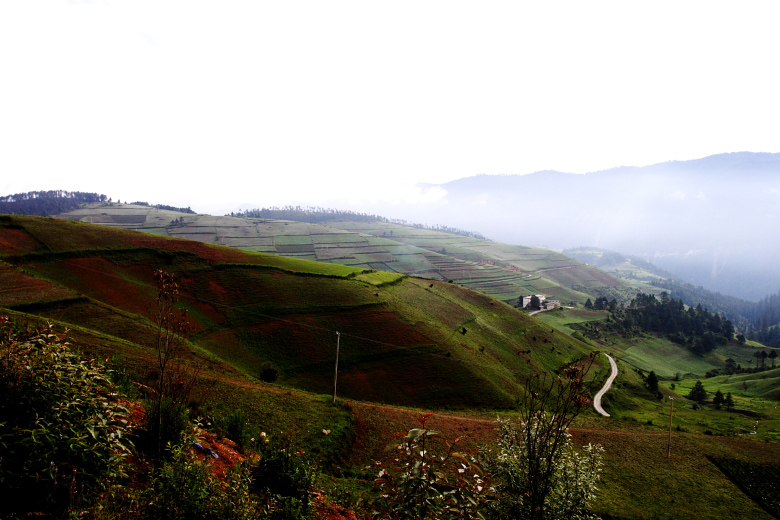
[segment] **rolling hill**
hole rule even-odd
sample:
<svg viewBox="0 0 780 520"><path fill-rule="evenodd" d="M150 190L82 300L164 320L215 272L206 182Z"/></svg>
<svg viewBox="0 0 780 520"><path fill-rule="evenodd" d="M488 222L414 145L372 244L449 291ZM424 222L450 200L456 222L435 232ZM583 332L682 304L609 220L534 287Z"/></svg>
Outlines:
<svg viewBox="0 0 780 520"><path fill-rule="evenodd" d="M587 353L587 347L565 335L554 332L507 305L482 294L447 282L247 251L229 247L60 219L14 216L0 217L0 273L4 288L0 295L0 306L47 317L105 334L133 344L137 355L151 355L155 332L148 317L156 294L151 273L157 268L174 272L181 286L181 304L190 313L191 346L213 365L221 361L256 378L273 379L290 386L319 393L332 392L337 331L341 334L339 369L339 394L351 398L406 405L503 408L512 407L523 380L533 370L552 370Z"/></svg>
<svg viewBox="0 0 780 520"><path fill-rule="evenodd" d="M602 271L548 249L502 244L459 235L376 220L364 222L360 221L333 220L315 224L298 221L184 214L147 206L105 203L93 204L59 215L63 218L190 239L253 251L339 264L364 269L376 269L453 282L513 304L520 295L541 294L564 301L584 301L598 288L620 287L621 282Z"/></svg>

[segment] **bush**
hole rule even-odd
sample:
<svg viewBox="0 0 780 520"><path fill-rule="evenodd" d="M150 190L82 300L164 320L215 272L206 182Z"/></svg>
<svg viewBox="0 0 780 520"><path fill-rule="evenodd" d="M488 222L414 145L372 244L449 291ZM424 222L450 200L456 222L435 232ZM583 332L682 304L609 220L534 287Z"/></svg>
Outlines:
<svg viewBox="0 0 780 520"><path fill-rule="evenodd" d="M439 432L425 428L425 421L431 414L419 417L420 428L411 429L405 436L401 436L393 461L394 471L389 471L380 463L381 469L375 482L380 492L373 502L376 517L413 520L479 518L489 499L487 478L473 459L455 451L456 443L448 441Z"/></svg>
<svg viewBox="0 0 780 520"><path fill-rule="evenodd" d="M226 417L220 416L214 416L214 422L219 434L235 442L239 449L243 450L250 442L251 435L247 417L239 408L230 415Z"/></svg>
<svg viewBox="0 0 780 520"><path fill-rule="evenodd" d="M204 518L212 508L213 495L219 488L209 473L206 461L198 462L185 446L179 445L169 449L169 462L162 464L154 475L152 485L146 492L149 502L145 509L145 516L151 519L170 520L177 519Z"/></svg>
<svg viewBox="0 0 780 520"><path fill-rule="evenodd" d="M152 485L144 494L146 504L143 511L143 516L151 520L186 520L193 519L226 520L252 520L267 517L267 511L255 500L249 494L251 479L248 463L241 463L228 473L227 482L224 487L211 475L206 461L198 461L185 445L169 448L169 461L161 465L154 475Z"/></svg>
<svg viewBox="0 0 780 520"><path fill-rule="evenodd" d="M267 364L260 369L259 375L261 380L268 383L272 383L276 381L279 377L279 370L274 366L270 364Z"/></svg>
<svg viewBox="0 0 780 520"><path fill-rule="evenodd" d="M0 512L23 511L34 507L52 512L65 510L81 500L85 490L95 492L114 479L124 476L122 463L132 445L128 438L127 409L119 403L117 394L106 369L92 359L87 359L72 352L64 332L57 334L51 324L29 331L20 329L6 317L0 317L0 393L4 397L0 403L0 441L2 461L0 465Z"/></svg>
<svg viewBox="0 0 780 520"><path fill-rule="evenodd" d="M308 516L310 508L310 497L309 490L312 489L314 471L310 462L305 458L302 450L295 452L288 438L267 437L264 433L260 433L258 447L260 459L252 470L252 475L254 479L253 486L258 493L272 502L272 517L281 520L301 519Z"/></svg>
<svg viewBox="0 0 780 520"><path fill-rule="evenodd" d="M160 400L156 399L145 401L146 412L144 420L144 432L142 436L143 446L148 453L165 457L166 453L162 448L166 446L176 446L183 442L189 419L186 405L169 397L165 397Z"/></svg>
<svg viewBox="0 0 780 520"><path fill-rule="evenodd" d="M537 430L544 427L543 417L529 423L522 423L518 430L508 421L499 421L501 435L497 452L487 458L500 482L496 487L497 499L492 505L493 516L499 518L591 519L595 517L588 512L588 504L594 496L601 471L603 448L588 444L580 453L573 447L570 434L564 431L552 436L540 435ZM542 470L550 475L548 480L533 472L537 469L530 459L528 440L545 442L547 446L535 446L536 453L549 453L549 457L544 457L545 466ZM527 499L533 496L538 496L544 499L538 504Z"/></svg>
<svg viewBox="0 0 780 520"><path fill-rule="evenodd" d="M138 392L133 384L134 376L133 371L129 368L126 355L122 352L111 357L109 364L110 369L109 373L111 380L121 392L123 394L129 397L134 397Z"/></svg>

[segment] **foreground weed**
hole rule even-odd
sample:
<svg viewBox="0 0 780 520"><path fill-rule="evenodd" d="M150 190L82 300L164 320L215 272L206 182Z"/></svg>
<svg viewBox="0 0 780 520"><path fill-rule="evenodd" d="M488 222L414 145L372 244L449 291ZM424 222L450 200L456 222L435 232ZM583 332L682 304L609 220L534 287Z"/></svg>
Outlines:
<svg viewBox="0 0 780 520"><path fill-rule="evenodd" d="M457 441L451 442L439 432L426 428L426 421L430 414L419 417L420 428L410 429L406 435L400 435L392 468L387 468L381 463L377 463L381 468L375 482L379 489L379 494L374 501L375 518L381 518L409 520L483 518L482 511L490 499L488 478L470 455L455 451Z"/></svg>
<svg viewBox="0 0 780 520"><path fill-rule="evenodd" d="M0 445L2 449L2 463L0 467L0 513L22 512L34 508L52 513L69 509L84 500L86 494L98 493L107 481L125 476L123 463L132 445L128 438L128 411L120 402L107 370L93 359L85 359L72 351L66 339L66 331L57 333L51 324L32 330L20 329L6 317L0 317L0 392L5 397L0 404Z"/></svg>

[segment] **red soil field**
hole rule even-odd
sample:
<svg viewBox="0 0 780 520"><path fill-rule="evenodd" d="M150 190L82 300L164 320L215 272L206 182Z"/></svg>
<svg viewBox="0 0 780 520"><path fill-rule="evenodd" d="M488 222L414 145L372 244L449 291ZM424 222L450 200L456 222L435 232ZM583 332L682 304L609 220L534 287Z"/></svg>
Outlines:
<svg viewBox="0 0 780 520"><path fill-rule="evenodd" d="M0 305L6 306L43 301L49 301L77 296L75 293L47 281L38 279L10 267L0 265Z"/></svg>
<svg viewBox="0 0 780 520"><path fill-rule="evenodd" d="M212 247L204 243L186 240L170 239L163 237L154 237L140 235L134 236L128 241L133 245L140 247L145 247L167 251L179 251L190 252L202 258L215 263L251 263L249 255L243 251L226 247Z"/></svg>
<svg viewBox="0 0 780 520"><path fill-rule="evenodd" d="M0 252L8 254L14 254L31 252L42 249L41 244L24 230L8 228L0 226Z"/></svg>

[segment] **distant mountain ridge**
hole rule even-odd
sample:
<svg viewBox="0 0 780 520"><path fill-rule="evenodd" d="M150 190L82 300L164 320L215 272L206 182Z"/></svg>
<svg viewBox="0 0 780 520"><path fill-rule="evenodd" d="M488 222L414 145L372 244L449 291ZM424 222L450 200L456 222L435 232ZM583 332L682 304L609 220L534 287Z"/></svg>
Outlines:
<svg viewBox="0 0 780 520"><path fill-rule="evenodd" d="M428 187L437 187L447 192L431 210L415 208L413 218L424 221L434 218L454 226L476 228L500 242L543 245L557 250L587 244L641 257L697 285L755 301L780 288L780 271L773 267L780 245L773 238L780 223L780 153L737 152L717 155L689 161L673 161L641 167L625 166L583 174L543 171L522 175L478 175Z"/></svg>

